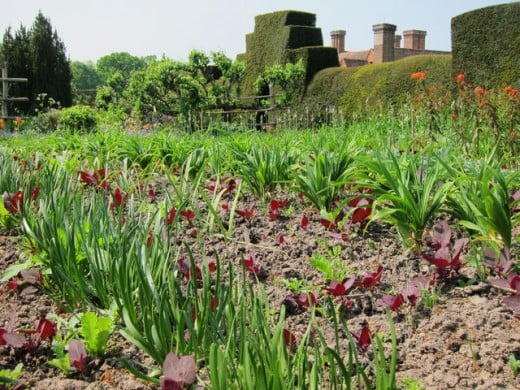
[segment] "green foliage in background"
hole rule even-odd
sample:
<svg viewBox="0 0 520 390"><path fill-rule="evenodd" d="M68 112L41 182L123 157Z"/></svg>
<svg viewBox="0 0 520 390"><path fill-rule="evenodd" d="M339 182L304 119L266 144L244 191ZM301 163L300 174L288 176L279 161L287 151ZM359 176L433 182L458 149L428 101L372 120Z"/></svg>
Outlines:
<svg viewBox="0 0 520 390"><path fill-rule="evenodd" d="M427 71L426 86L437 85L441 89L450 90L452 84L451 77L451 55L420 55L406 58L398 61L359 67L345 68L330 68L320 71L309 85L301 105L295 110L311 109L315 115L319 115L324 110L331 107L335 110L341 112L344 118L348 120L374 113L382 108L391 109L410 101L410 96L416 88L416 81L411 78L411 74L418 71Z"/></svg>
<svg viewBox="0 0 520 390"><path fill-rule="evenodd" d="M81 132L85 132L92 131L96 127L98 122L98 118L97 114L95 110L88 106L82 105L75 105L75 106L63 109L59 121L59 127L72 132L80 131Z"/></svg>
<svg viewBox="0 0 520 390"><path fill-rule="evenodd" d="M518 88L520 84L520 2L511 2L511 3L478 9L454 17L451 24L452 34L453 75L464 74L477 85L487 87L502 87L511 84Z"/></svg>

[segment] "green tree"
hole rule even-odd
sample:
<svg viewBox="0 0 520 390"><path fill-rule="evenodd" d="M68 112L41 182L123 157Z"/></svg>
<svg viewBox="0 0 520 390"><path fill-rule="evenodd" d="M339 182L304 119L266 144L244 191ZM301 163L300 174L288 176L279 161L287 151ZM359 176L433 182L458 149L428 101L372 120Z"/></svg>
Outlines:
<svg viewBox="0 0 520 390"><path fill-rule="evenodd" d="M107 108L110 104L120 104L124 91L128 86L133 73L145 69L150 62L154 61L155 57L151 56L142 58L134 56L126 52L117 52L101 57L96 64L96 70L100 80L101 87L99 87L96 97L96 105L100 108Z"/></svg>
<svg viewBox="0 0 520 390"><path fill-rule="evenodd" d="M91 61L87 62L73 61L71 64L72 78L72 82L73 90L79 90L94 89L98 87L101 83L101 79L97 73L95 65Z"/></svg>
<svg viewBox="0 0 520 390"><path fill-rule="evenodd" d="M66 51L63 43L59 38L57 32L53 30L49 19L45 18L41 12L39 12L31 28L29 49L31 64L31 72L29 77L32 78L31 87L31 94L32 108L34 108L36 98L39 94L46 93L48 97L53 99L66 107L72 105L72 94L71 85L72 75L70 67L70 62L66 56Z"/></svg>
<svg viewBox="0 0 520 390"><path fill-rule="evenodd" d="M58 102L63 106L69 106L72 102L71 81L72 75L64 44L59 38L57 32L53 30L50 21L39 12L29 32L23 25L13 35L9 27L4 34L0 56L4 58L10 77L26 77L30 81L26 84L13 85L8 93L14 96L25 96L30 99L29 104L12 104L15 111L27 114L41 104L41 100L36 99L43 94L48 98Z"/></svg>
<svg viewBox="0 0 520 390"><path fill-rule="evenodd" d="M221 52L214 52L212 55L213 62L219 73L219 77L213 88L212 92L215 96L217 107L230 108L236 106L241 93L240 85L245 75L245 63L240 61L233 61Z"/></svg>
<svg viewBox="0 0 520 390"><path fill-rule="evenodd" d="M29 33L24 26L20 26L20 29L13 35L9 27L4 34L2 47L0 53L2 60L0 63L7 66L9 77L29 77L31 70L31 63L29 50L30 38ZM9 96L28 97L31 95L31 86L32 80L30 77L27 83L21 83L11 84L9 88ZM9 112L26 112L29 107L27 103L13 102L9 102L8 105Z"/></svg>
<svg viewBox="0 0 520 390"><path fill-rule="evenodd" d="M145 68L149 60L134 56L126 52L117 52L102 57L98 60L96 66L97 72L101 80L101 84L108 85L110 81L116 73L121 73L122 78L126 83L130 78L131 74L135 71L141 70Z"/></svg>
<svg viewBox="0 0 520 390"><path fill-rule="evenodd" d="M83 103L81 104L91 103L96 94L95 93L96 88L101 84L101 80L96 70L95 65L91 62L86 62L74 61L71 63L72 79L72 87L73 99L75 103Z"/></svg>
<svg viewBox="0 0 520 390"><path fill-rule="evenodd" d="M145 118L156 112L175 116L179 114L191 129L194 123L193 119L196 113L203 105L207 97L203 84L199 78L193 76L193 67L190 72L189 65L167 59L161 59L150 64L146 70L138 71L133 73L125 93L126 98L136 112Z"/></svg>
<svg viewBox="0 0 520 390"><path fill-rule="evenodd" d="M131 76L124 94L125 99L133 109L134 114L148 119L156 113L169 115L178 117L190 129L195 129L200 112L210 107L220 107L229 106L238 95L240 82L244 74L244 64L238 62L234 63L221 53L213 53L211 57L199 51L194 50L190 53L188 62L184 63L164 58L160 60L151 62L145 69L133 72ZM98 99L99 104L106 102L111 98L108 90L104 90L104 100Z"/></svg>
<svg viewBox="0 0 520 390"><path fill-rule="evenodd" d="M301 59L296 64L288 63L284 65L277 64L272 66L266 67L263 74L259 76L255 82L255 92L261 94L268 86L278 92L276 98L278 104L285 105L289 104L292 101L293 95L297 87L302 84L305 74L305 68Z"/></svg>

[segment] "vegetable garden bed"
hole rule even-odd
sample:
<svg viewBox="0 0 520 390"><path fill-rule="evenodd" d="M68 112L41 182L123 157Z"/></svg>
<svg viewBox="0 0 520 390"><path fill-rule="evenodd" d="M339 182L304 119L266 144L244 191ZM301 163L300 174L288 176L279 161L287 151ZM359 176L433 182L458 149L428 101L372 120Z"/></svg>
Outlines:
<svg viewBox="0 0 520 390"><path fill-rule="evenodd" d="M176 388L180 387L247 388L316 388L360 386L379 388L518 388L517 376L520 345L516 279L519 229L517 208L520 184L517 158L493 154L491 142L464 156L445 134L429 144L427 134L409 134L396 122L389 121L383 126L367 123L344 129L325 128L318 131L281 131L271 134L222 131L220 135L159 132L145 137L118 132L101 132L83 136L58 134L34 138L28 145L23 138L6 140L1 155L0 191L6 191L1 212L0 269L3 273L0 318L0 363L3 375L31 388Z"/></svg>

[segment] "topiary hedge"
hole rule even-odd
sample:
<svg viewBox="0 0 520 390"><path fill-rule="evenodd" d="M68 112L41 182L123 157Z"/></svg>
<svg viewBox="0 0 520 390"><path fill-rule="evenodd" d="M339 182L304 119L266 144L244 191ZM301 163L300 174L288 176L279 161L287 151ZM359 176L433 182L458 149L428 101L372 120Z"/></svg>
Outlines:
<svg viewBox="0 0 520 390"><path fill-rule="evenodd" d="M337 111L341 112L346 119L355 115L368 114L378 108L396 106L408 101L409 94L415 90L417 82L411 78L411 74L418 71L427 71L425 82L427 87L435 84L449 91L453 85L451 77L451 55L420 55L408 57L399 61L348 68L333 68L325 69L317 73L308 87L302 102L296 110L312 110L317 116L322 116L320 110L332 108Z"/></svg>
<svg viewBox="0 0 520 390"><path fill-rule="evenodd" d="M462 14L453 18L451 24L452 36L453 76L463 72L467 80L475 85L487 87L501 87L511 84L520 88L520 2L505 4L483 8Z"/></svg>
<svg viewBox="0 0 520 390"><path fill-rule="evenodd" d="M315 27L316 18L315 14L304 12L303 11L280 11L256 16L254 32L246 35L246 53L239 55L237 59L246 62L246 74L242 83L242 90L245 95L253 94L253 86L257 77L264 72L266 67L278 64L282 65L288 62L296 63L302 57L306 71L306 80L309 81L317 70L321 70L325 67L338 66L337 52L333 48L323 47L323 40L320 28Z"/></svg>

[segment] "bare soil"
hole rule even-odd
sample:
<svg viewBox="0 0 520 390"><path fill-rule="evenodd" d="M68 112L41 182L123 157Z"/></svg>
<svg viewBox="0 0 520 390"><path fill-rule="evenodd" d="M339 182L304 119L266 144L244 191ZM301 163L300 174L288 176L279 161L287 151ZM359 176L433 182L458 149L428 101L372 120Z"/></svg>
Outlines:
<svg viewBox="0 0 520 390"><path fill-rule="evenodd" d="M238 207L246 209L257 203L255 215L249 222L238 216L235 220L234 243L225 242L217 235L205 238L206 255L214 255L238 265L242 254L254 253L266 272L262 281L273 308L281 307L290 292L281 280L301 279L311 286L318 286L318 300L322 302L327 293L322 289L328 282L308 261L317 253L325 253L334 247L350 275L362 276L368 271L375 271L380 264L384 268L381 283L371 290L352 290L354 305L350 311L348 323L350 331L357 333L364 324L387 333L389 328L384 308L380 301L382 294L399 291L412 276L430 274L433 270L428 263L402 246L393 228L382 223L373 222L365 232L353 226L343 238L334 237L320 222L320 215L310 207L300 204L297 198L290 199L291 211L284 211L276 221L267 217L268 209L245 196ZM520 361L520 321L500 301L508 293L492 287L488 280L471 281L477 274L473 267L464 267L456 278L440 288L438 303L431 308L420 305L394 317L398 341L398 381L405 377L416 379L425 389L520 389L520 377L515 377L507 363L511 355ZM152 385L135 378L121 364L122 357L148 364L153 363L115 332L110 344L105 361L93 362L90 377L73 376L69 377L47 363L54 356L49 346L34 351L24 352L0 345L0 368L13 369L20 361L25 365L19 382L33 389L154 389ZM16 324L18 328L30 328L40 317L59 310L41 290L9 292L1 285L0 300L0 326L8 321L13 311L17 312ZM20 236L14 231L2 231L0 235L0 273L18 260ZM287 327L297 335L305 330L309 317L309 311L287 307ZM332 326L326 318L318 318L324 333L332 340L333 333ZM305 214L310 220L306 230L300 226L301 218ZM186 240L190 239L190 232L187 226Z"/></svg>

